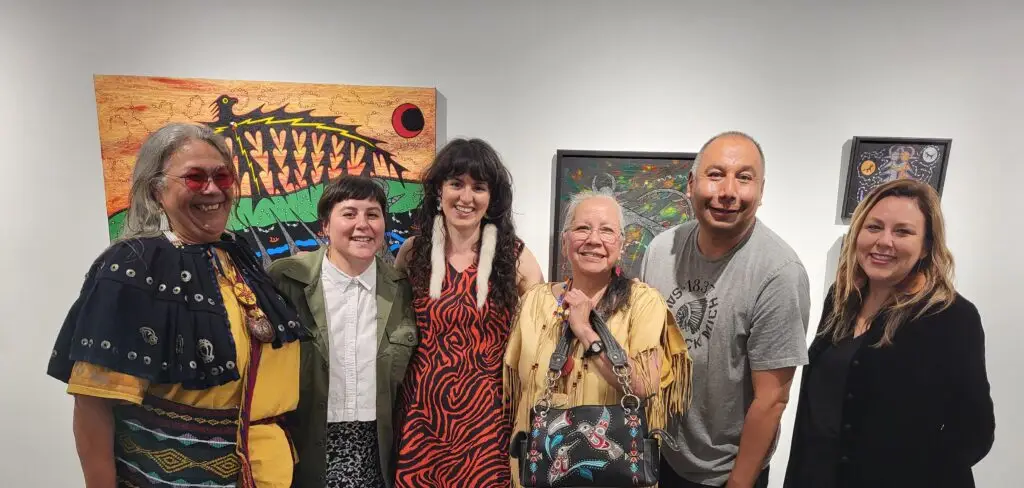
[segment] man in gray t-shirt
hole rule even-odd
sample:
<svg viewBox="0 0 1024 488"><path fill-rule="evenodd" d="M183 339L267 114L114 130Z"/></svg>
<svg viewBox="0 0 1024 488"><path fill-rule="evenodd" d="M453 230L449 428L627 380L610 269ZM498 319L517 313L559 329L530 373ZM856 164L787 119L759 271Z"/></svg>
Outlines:
<svg viewBox="0 0 1024 488"><path fill-rule="evenodd" d="M751 488L768 486L767 470L795 369L807 363L806 333L809 319L809 288L807 272L793 250L755 216L764 185L764 159L759 145L747 135L733 132L716 135L701 149L687 185L696 219L662 233L653 240L645 253L640 279L661 291L686 338L693 361L693 402L683 417L670 421L670 433L681 443L679 452L663 447L662 486Z"/></svg>

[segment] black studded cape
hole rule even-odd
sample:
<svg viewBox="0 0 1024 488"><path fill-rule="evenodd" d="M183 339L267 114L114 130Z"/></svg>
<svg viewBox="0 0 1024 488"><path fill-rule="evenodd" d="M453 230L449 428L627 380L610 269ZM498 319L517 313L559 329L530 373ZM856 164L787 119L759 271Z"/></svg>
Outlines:
<svg viewBox="0 0 1024 488"><path fill-rule="evenodd" d="M138 238L117 242L101 254L90 267L78 298L71 307L56 340L47 371L48 375L67 383L75 362L82 361L147 380L152 384L181 384L184 389L199 390L225 384L240 378L234 362L238 359L217 280L220 264L214 249L224 250L256 297L258 305L274 326L273 348L279 348L286 343L310 338L289 301L280 294L243 241L226 233L219 242L200 245L173 245L167 237Z"/></svg>

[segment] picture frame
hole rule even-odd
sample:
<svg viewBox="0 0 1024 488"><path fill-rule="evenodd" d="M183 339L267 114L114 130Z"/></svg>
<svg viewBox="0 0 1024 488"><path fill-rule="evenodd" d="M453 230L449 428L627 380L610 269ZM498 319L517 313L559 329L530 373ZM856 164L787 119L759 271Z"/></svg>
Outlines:
<svg viewBox="0 0 1024 488"><path fill-rule="evenodd" d="M899 178L911 178L931 184L941 198L952 140L939 138L869 137L858 136L852 139L850 155L847 165L847 179L843 198L842 219L849 219L860 202L871 190L884 183Z"/></svg>
<svg viewBox="0 0 1024 488"><path fill-rule="evenodd" d="M638 277L644 254L651 239L665 230L693 218L693 207L686 193L686 185L697 154L688 152L652 152L573 150L557 150L556 155L553 196L554 217L552 223L549 277L552 282L569 278L569 267L561 248L561 240L566 208L571 198L582 191L591 190L608 192L614 195L622 206L625 223L622 230L625 237L620 266L621 271L630 278Z"/></svg>

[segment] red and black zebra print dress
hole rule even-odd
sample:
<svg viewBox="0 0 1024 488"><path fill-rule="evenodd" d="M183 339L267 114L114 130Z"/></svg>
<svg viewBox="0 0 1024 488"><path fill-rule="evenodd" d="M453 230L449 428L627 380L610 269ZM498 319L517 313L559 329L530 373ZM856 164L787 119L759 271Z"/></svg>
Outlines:
<svg viewBox="0 0 1024 488"><path fill-rule="evenodd" d="M417 294L413 301L421 342L409 365L403 385L396 488L451 487L508 487L511 481L508 448L510 437L510 424L502 405L502 364L511 326L511 311L493 308L491 299L481 311L476 308L476 286L477 266L473 265L460 272L448 263L440 299L432 300L425 292Z"/></svg>

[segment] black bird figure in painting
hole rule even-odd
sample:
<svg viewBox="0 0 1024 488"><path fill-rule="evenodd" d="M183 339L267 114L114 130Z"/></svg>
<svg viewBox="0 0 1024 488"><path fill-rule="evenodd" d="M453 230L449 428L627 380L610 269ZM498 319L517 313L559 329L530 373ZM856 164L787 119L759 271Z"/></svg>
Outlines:
<svg viewBox="0 0 1024 488"><path fill-rule="evenodd" d="M249 192L255 203L261 198L329 181L331 169L347 174L354 168L359 168L359 174L365 176L388 176L376 174L375 161L379 159L388 173L403 181L406 168L396 161L392 154L380 147L382 141L357 133L358 126L337 123L337 117L311 115L312 110L289 112L283 107L267 111L264 105L243 114L234 114L234 108L238 102L237 98L225 94L218 97L211 105L215 121L206 124L229 140L238 158L239 179L249 183ZM270 188L265 184L262 174L270 172Z"/></svg>
<svg viewBox="0 0 1024 488"><path fill-rule="evenodd" d="M243 196L250 196L253 209L265 198L281 196L320 184L328 184L332 174L357 174L369 177L395 177L403 183L407 168L397 162L393 155L381 147L383 141L358 133L359 126L337 123L340 116L313 116L311 110L289 112L282 106L269 111L262 105L246 113L238 114L234 112L239 99L223 93L210 105L213 120L205 123L225 138L235 158ZM278 215L272 210L274 223L268 226L255 226L250 222L243 223L255 249L267 267L272 259L267 246L287 245L288 252L272 251L280 256L291 255L301 251L297 242L322 243L318 223L309 223L318 229L313 229L291 208L292 215Z"/></svg>

